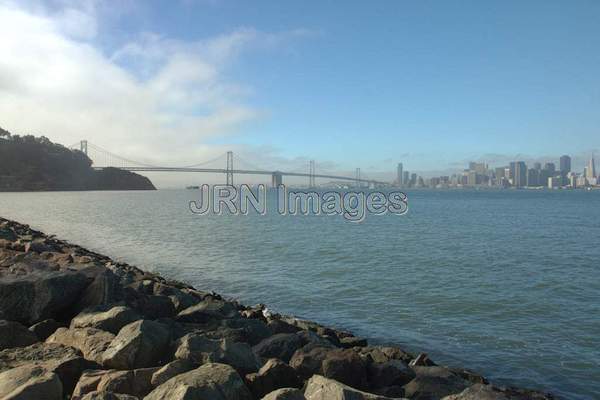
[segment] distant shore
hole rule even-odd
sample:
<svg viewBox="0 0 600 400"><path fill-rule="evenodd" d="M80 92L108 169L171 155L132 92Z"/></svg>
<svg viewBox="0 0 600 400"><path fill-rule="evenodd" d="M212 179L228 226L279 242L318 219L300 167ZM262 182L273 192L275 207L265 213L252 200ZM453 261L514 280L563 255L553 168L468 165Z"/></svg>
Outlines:
<svg viewBox="0 0 600 400"><path fill-rule="evenodd" d="M350 333L288 316L270 313L264 305L246 306L212 292L198 290L187 284L167 279L32 229L28 226L0 217L0 398L29 398L62 399L68 395L73 399L205 399L358 399L383 400L392 398L461 400L474 399L510 400L553 399L552 395L530 390L495 386L482 376L469 370L438 366L425 354L414 355L397 347L373 346ZM9 397L16 393L26 393L31 397Z"/></svg>

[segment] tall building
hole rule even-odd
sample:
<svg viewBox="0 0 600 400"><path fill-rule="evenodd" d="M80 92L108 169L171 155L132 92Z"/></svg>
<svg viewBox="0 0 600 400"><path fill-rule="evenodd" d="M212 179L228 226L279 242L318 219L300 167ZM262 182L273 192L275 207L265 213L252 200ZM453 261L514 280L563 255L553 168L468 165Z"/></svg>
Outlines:
<svg viewBox="0 0 600 400"><path fill-rule="evenodd" d="M566 176L570 171L571 173L571 157L567 155L564 155L560 157L560 171L563 176Z"/></svg>
<svg viewBox="0 0 600 400"><path fill-rule="evenodd" d="M544 170L548 171L550 175L551 176L555 174L556 170L555 164L553 163L546 163L544 166Z"/></svg>
<svg viewBox="0 0 600 400"><path fill-rule="evenodd" d="M590 183L594 182L595 184L596 173L595 166L595 162L593 154L592 155L591 159L590 159L585 172L585 177Z"/></svg>
<svg viewBox="0 0 600 400"><path fill-rule="evenodd" d="M541 164L540 162L536 162L535 161L534 166L533 168L539 171L542 169Z"/></svg>
<svg viewBox="0 0 600 400"><path fill-rule="evenodd" d="M409 177L409 171L404 171L403 174L403 185L405 186L409 186L410 182Z"/></svg>
<svg viewBox="0 0 600 400"><path fill-rule="evenodd" d="M539 177L540 175L540 171L534 168L532 169L528 169L527 174L527 186L530 187L534 187L541 186Z"/></svg>
<svg viewBox="0 0 600 400"><path fill-rule="evenodd" d="M402 163L398 163L397 168L397 182L399 186L403 186L403 165Z"/></svg>
<svg viewBox="0 0 600 400"><path fill-rule="evenodd" d="M527 184L527 168L525 162L521 161L519 161L514 163L514 180L513 185L516 187L525 187Z"/></svg>

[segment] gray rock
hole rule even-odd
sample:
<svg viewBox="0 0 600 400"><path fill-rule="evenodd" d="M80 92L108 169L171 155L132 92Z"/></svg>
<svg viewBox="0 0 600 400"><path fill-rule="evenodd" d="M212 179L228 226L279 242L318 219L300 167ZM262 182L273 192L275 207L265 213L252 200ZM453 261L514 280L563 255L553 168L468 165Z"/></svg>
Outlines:
<svg viewBox="0 0 600 400"><path fill-rule="evenodd" d="M94 267L81 271L91 276L92 281L83 292L76 308L76 312L95 306L113 304L121 301L124 297L122 286L119 281L119 277L110 270L103 266L99 267Z"/></svg>
<svg viewBox="0 0 600 400"><path fill-rule="evenodd" d="M46 339L46 343L56 343L75 348L81 351L85 359L99 363L101 363L103 354L113 340L115 336L108 332L92 328L73 328L69 329L61 327L56 332Z"/></svg>
<svg viewBox="0 0 600 400"><path fill-rule="evenodd" d="M436 366L416 366L411 368L416 372L416 377L403 386L405 392L405 396L411 398L423 398L440 399L447 395L460 393L471 384L459 376L453 373L447 368Z"/></svg>
<svg viewBox="0 0 600 400"><path fill-rule="evenodd" d="M349 349L336 349L328 352L322 363L321 368L322 372L325 377L329 378L359 389L365 389L368 387L367 380L367 373L366 364L356 351Z"/></svg>
<svg viewBox="0 0 600 400"><path fill-rule="evenodd" d="M306 400L301 390L294 388L284 388L273 391L262 398L261 400Z"/></svg>
<svg viewBox="0 0 600 400"><path fill-rule="evenodd" d="M95 391L87 394L80 399L83 400L138 400L138 397L125 394L117 393L102 391Z"/></svg>
<svg viewBox="0 0 600 400"><path fill-rule="evenodd" d="M461 393L444 397L443 400L512 400L506 394L490 385L475 384L461 392Z"/></svg>
<svg viewBox="0 0 600 400"><path fill-rule="evenodd" d="M208 399L215 400L252 400L252 396L239 375L232 367L224 364L212 363L208 363L198 368L176 376L154 389L144 400L204 400Z"/></svg>
<svg viewBox="0 0 600 400"><path fill-rule="evenodd" d="M20 323L12 321L0 320L0 350L15 347L25 347L39 341L37 336Z"/></svg>
<svg viewBox="0 0 600 400"><path fill-rule="evenodd" d="M73 348L54 343L36 343L28 347L7 349L0 352L0 372L25 365L32 364L42 367L47 371L56 373L59 377L63 385L64 393L71 393L81 374L81 372L89 366L89 362L84 359L79 351Z"/></svg>
<svg viewBox="0 0 600 400"><path fill-rule="evenodd" d="M239 314L236 308L232 303L221 300L217 300L210 297L191 307L185 309L178 313L177 320L181 322L201 323L205 323L213 319L217 319L232 318L240 315Z"/></svg>
<svg viewBox="0 0 600 400"><path fill-rule="evenodd" d="M4 400L27 400L31 399L40 400L62 400L63 391L62 384L59 378L55 373L47 371L43 367L32 364L28 364L0 373L0 398Z"/></svg>
<svg viewBox="0 0 600 400"><path fill-rule="evenodd" d="M222 322L223 326L235 329L241 329L244 333L245 340L251 345L255 345L267 338L273 335L273 333L266 323L258 319L236 318L232 319L227 319Z"/></svg>
<svg viewBox="0 0 600 400"><path fill-rule="evenodd" d="M171 318L175 316L175 308L172 301L168 296L156 295L146 295L138 298L133 305L136 310L148 319Z"/></svg>
<svg viewBox="0 0 600 400"><path fill-rule="evenodd" d="M48 318L65 317L64 313L78 301L82 292L88 286L88 279L82 273L62 272L46 272L42 274L33 274L16 278L5 278L0 281L0 318L20 322L28 326Z"/></svg>
<svg viewBox="0 0 600 400"><path fill-rule="evenodd" d="M400 360L390 360L383 363L373 363L368 366L368 374L369 382L371 387L382 388L392 386L401 386L412 380L416 375L414 371L404 362Z"/></svg>
<svg viewBox="0 0 600 400"><path fill-rule="evenodd" d="M391 398L357 390L334 380L318 375L314 375L308 382L304 394L306 400L390 400Z"/></svg>
<svg viewBox="0 0 600 400"><path fill-rule="evenodd" d="M51 335L59 328L63 326L62 324L58 322L53 319L46 319L35 324L29 327L29 330L37 336L40 341L44 341Z"/></svg>
<svg viewBox="0 0 600 400"><path fill-rule="evenodd" d="M71 320L71 328L96 328L116 334L126 325L141 319L141 317L135 311L128 307L124 306L111 306L101 305L84 310Z"/></svg>
<svg viewBox="0 0 600 400"><path fill-rule="evenodd" d="M246 375L246 381L251 391L255 397L262 397L275 390L281 388L298 388L302 387L302 383L298 377L295 370L287 364L277 359L269 359L260 369L257 373L250 374Z"/></svg>
<svg viewBox="0 0 600 400"><path fill-rule="evenodd" d="M290 360L289 365L294 368L302 379L307 379L316 374L322 374L322 370L321 366L323 361L326 357L331 348L327 347L322 347L317 345L309 344L296 351Z"/></svg>
<svg viewBox="0 0 600 400"><path fill-rule="evenodd" d="M177 343L177 349L175 353L176 358L188 361L197 364L201 364L209 362L215 362L228 364L232 366L237 370L244 374L257 371L259 367L259 361L248 344L239 342L234 342L227 339L216 340L210 339L202 335L192 333L180 338Z"/></svg>
<svg viewBox="0 0 600 400"><path fill-rule="evenodd" d="M344 337L339 340L341 346L345 348L360 347L366 347L367 345L367 340L365 339L351 336L349 337Z"/></svg>
<svg viewBox="0 0 600 400"><path fill-rule="evenodd" d="M289 362L294 352L302 346L301 338L294 334L277 334L263 340L252 348L256 355L264 359L277 358L286 362Z"/></svg>
<svg viewBox="0 0 600 400"><path fill-rule="evenodd" d="M151 379L151 384L155 387L160 385L175 376L189 371L194 368L194 364L186 360L177 359L165 365L156 371L153 375Z"/></svg>
<svg viewBox="0 0 600 400"><path fill-rule="evenodd" d="M79 398L92 392L109 392L129 395L133 396L142 397L149 393L153 388L151 381L151 377L159 368L145 368L127 371L109 370L88 370L83 373L73 392L73 398Z"/></svg>
<svg viewBox="0 0 600 400"><path fill-rule="evenodd" d="M400 360L409 363L414 357L413 355L402 350L396 347L374 346L367 346L359 350L360 354L368 358L373 362L379 363L383 363L392 360Z"/></svg>
<svg viewBox="0 0 600 400"><path fill-rule="evenodd" d="M170 341L170 333L167 327L157 322L146 320L141 320L128 324L122 328L102 356L102 364L110 368L123 369L130 369L150 367L157 365L159 361L164 360Z"/></svg>

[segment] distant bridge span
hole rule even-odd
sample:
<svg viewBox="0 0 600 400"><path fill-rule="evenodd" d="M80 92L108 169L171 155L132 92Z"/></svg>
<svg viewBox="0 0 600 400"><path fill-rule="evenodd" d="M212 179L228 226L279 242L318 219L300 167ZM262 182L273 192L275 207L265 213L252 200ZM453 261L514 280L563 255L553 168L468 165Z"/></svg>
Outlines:
<svg viewBox="0 0 600 400"><path fill-rule="evenodd" d="M170 167L118 167L121 169L133 172L185 172L208 173L235 174L258 175L271 175L273 186L283 183L280 178L284 176L296 177L319 178L337 180L350 181L358 183L362 183L380 185L389 185L389 183L370 179L332 175L303 173L295 172L275 171L253 170L232 169L232 170L213 168ZM94 167L94 169L103 169L107 167Z"/></svg>
<svg viewBox="0 0 600 400"><path fill-rule="evenodd" d="M360 167L356 169L356 176L352 177L323 173L316 173L316 163L311 160L308 167L309 172L270 170L263 170L236 156L236 162L251 168L233 168L233 152L229 151L214 159L191 165L179 167L166 167L151 165L127 159L86 141L86 139L69 147L78 150L87 155L92 161L93 168L99 170L111 167L133 172L182 172L226 174L226 184L233 185L233 178L234 174L255 175L270 175L272 179L272 185L277 186L283 183L283 177L309 177L309 187L316 187L315 178L354 182L358 186L365 184L371 185L389 185L389 183L368 178L361 175ZM224 161L226 155L226 168L209 168L205 166L219 160Z"/></svg>

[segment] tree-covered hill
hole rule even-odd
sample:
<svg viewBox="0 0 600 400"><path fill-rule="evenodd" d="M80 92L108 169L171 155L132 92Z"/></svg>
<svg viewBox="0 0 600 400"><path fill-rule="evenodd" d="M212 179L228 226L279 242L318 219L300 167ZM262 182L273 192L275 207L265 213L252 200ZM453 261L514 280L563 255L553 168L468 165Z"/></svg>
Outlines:
<svg viewBox="0 0 600 400"><path fill-rule="evenodd" d="M61 145L52 142L44 136L38 137L13 135L0 127L0 191L40 191L71 190L155 190L154 186L149 179L140 175L114 168L110 168L99 171L94 170L91 166L92 162L83 152L76 150L71 150Z"/></svg>

